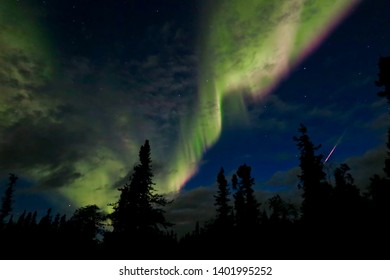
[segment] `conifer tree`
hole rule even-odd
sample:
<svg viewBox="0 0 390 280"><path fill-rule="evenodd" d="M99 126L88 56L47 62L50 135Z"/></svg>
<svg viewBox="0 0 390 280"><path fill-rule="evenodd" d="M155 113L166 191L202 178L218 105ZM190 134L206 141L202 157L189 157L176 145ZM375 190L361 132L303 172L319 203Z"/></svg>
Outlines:
<svg viewBox="0 0 390 280"><path fill-rule="evenodd" d="M216 210L217 214L215 224L217 228L223 231L233 226L232 208L229 204L230 198L230 191L228 187L228 183L225 177L223 168L222 167L217 177L218 190L217 195L214 195L215 201L214 205L216 206Z"/></svg>
<svg viewBox="0 0 390 280"><path fill-rule="evenodd" d="M232 178L232 183L233 187L236 191L234 195L235 203L235 208L236 222L238 227L246 231L251 228L255 228L259 223L260 214L259 209L260 204L257 201L254 195L253 184L254 186L254 178L251 177L251 167L244 164L239 167L236 173Z"/></svg>
<svg viewBox="0 0 390 280"><path fill-rule="evenodd" d="M156 193L154 187L152 167L151 152L149 142L147 139L140 149L139 154L139 163L134 167L132 175L124 187L119 189L121 193L119 200L114 206L114 211L110 216L114 228L114 232L123 233L130 233L145 234L159 231L161 227L166 227L172 225L166 221L162 207L167 205L168 202L164 196Z"/></svg>
<svg viewBox="0 0 390 280"><path fill-rule="evenodd" d="M331 190L331 186L326 181L326 175L323 169L322 155L317 155L316 152L321 146L315 146L311 141L307 133L307 128L301 124L299 130L300 136L292 138L297 142L297 146L300 152L300 162L301 174L298 176L300 180L298 187L303 190L302 196L303 200L301 209L302 213L302 219L309 223L318 222L322 223L327 217L329 213Z"/></svg>
<svg viewBox="0 0 390 280"><path fill-rule="evenodd" d="M17 176L11 173L10 175L9 173L9 180L8 187L5 192L4 196L2 200L2 203L0 211L0 228L4 223L4 221L7 216L12 212L13 196L14 191L14 187L18 178Z"/></svg>

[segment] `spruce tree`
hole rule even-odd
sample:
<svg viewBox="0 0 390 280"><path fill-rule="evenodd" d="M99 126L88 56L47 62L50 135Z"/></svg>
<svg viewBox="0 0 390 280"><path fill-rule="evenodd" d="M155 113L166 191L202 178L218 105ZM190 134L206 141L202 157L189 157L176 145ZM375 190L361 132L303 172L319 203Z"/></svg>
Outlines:
<svg viewBox="0 0 390 280"><path fill-rule="evenodd" d="M4 196L2 200L2 203L0 211L0 229L4 222L5 218L12 212L13 196L14 191L14 187L18 178L17 176L11 173L10 175L9 173L9 180L8 187L5 192Z"/></svg>
<svg viewBox="0 0 390 280"><path fill-rule="evenodd" d="M235 203L236 224L240 229L245 231L256 228L259 223L260 214L259 209L260 204L257 201L254 195L253 184L254 186L254 179L251 175L251 167L245 164L239 167L235 175L233 175L232 182L233 187L236 191L234 195Z"/></svg>
<svg viewBox="0 0 390 280"><path fill-rule="evenodd" d="M230 198L230 191L228 187L228 183L225 177L223 168L222 167L217 176L217 180L218 190L217 195L214 195L215 201L214 205L216 206L216 213L217 213L215 221L215 225L219 230L224 231L232 227L233 223L232 208L229 204Z"/></svg>
<svg viewBox="0 0 390 280"><path fill-rule="evenodd" d="M172 225L166 221L162 207L169 203L164 196L156 193L154 186L150 145L147 139L140 149L139 154L139 163L133 168L133 173L124 187L119 189L121 193L118 202L114 204L114 210L110 217L112 221L114 232L119 233L127 233L145 237L149 234L158 233L162 228Z"/></svg>
<svg viewBox="0 0 390 280"><path fill-rule="evenodd" d="M326 181L326 175L323 169L322 155L317 155L316 152L321 146L315 146L311 141L307 133L307 128L301 124L299 130L300 136L292 138L297 142L297 146L300 152L300 156L299 158L300 162L301 174L298 176L300 180L298 187L303 191L302 196L303 200L301 209L302 213L302 219L309 223L323 223L325 219L327 219L329 213L331 190L331 186Z"/></svg>

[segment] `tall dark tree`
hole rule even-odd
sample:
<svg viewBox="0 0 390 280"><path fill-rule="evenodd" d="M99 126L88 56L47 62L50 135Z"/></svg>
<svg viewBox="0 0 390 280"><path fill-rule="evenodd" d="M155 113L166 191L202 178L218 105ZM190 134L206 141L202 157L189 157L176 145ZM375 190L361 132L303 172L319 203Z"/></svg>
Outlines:
<svg viewBox="0 0 390 280"><path fill-rule="evenodd" d="M254 186L254 179L251 175L251 167L245 164L239 167L235 175L233 175L232 182L233 187L236 191L234 195L235 203L235 213L237 226L243 230L247 230L252 229L257 227L259 223L260 214L259 207L260 205L257 201L254 195L253 184Z"/></svg>
<svg viewBox="0 0 390 280"><path fill-rule="evenodd" d="M301 124L299 131L300 135L292 139L297 142L297 146L300 152L300 156L299 158L300 162L301 174L298 176L300 180L298 187L303 190L302 197L303 198L301 210L303 220L310 223L317 222L323 223L327 218L330 205L331 187L326 181L326 174L323 169L324 168L322 158L323 160L323 155L317 155L316 152L321 146L315 146L311 141L307 133L307 128Z"/></svg>
<svg viewBox="0 0 390 280"><path fill-rule="evenodd" d="M232 208L229 204L230 200L229 195L230 197L230 191L228 187L228 183L225 177L223 168L222 167L218 174L217 179L218 188L217 195L214 196L217 215L216 214L215 225L223 231L228 229L232 227L233 225Z"/></svg>
<svg viewBox="0 0 390 280"><path fill-rule="evenodd" d="M10 175L9 173L9 181L8 186L2 199L2 203L0 211L0 226L4 224L5 218L12 212L13 196L14 191L14 187L18 178L17 176L11 173Z"/></svg>
<svg viewBox="0 0 390 280"><path fill-rule="evenodd" d="M139 163L134 167L132 176L129 179L125 186L119 189L121 193L118 202L114 204L114 212L108 216L112 221L114 235L107 234L108 239L112 238L122 241L127 246L144 246L143 249L147 246L152 246L165 234L163 230L171 225L165 218L163 207L169 203L163 195L157 193L154 187L152 167L151 152L149 142L147 139L140 149L139 154Z"/></svg>

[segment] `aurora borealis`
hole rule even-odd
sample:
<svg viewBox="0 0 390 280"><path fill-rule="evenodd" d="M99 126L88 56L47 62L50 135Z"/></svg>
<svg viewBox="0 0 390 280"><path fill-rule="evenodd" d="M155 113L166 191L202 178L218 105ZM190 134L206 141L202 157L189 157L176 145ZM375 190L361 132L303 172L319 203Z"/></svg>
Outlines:
<svg viewBox="0 0 390 280"><path fill-rule="evenodd" d="M359 88L351 76L343 82L348 90L329 83L324 87L317 76L304 77L301 71L312 57L325 69L319 76L333 77L327 67L335 66L343 53L351 53L349 48L329 51L321 56L326 63L315 56L341 26L356 14L364 19L366 1L350 0L271 0L225 1L133 1L62 1L5 0L0 3L0 167L2 179L10 172L18 174L23 184L22 193L42 196L51 205L63 209L95 204L109 211L107 204L116 200L118 190L137 160L138 149L146 138L151 144L156 187L161 192L176 193L187 186L201 190L212 183L220 165L231 165L237 154L248 154L254 165L270 167L257 181L274 185L273 180L291 173L295 151L280 139L290 140L296 130L296 123L306 120L299 112L313 113L314 133L319 126L323 128L317 136L328 153L347 126L351 127L343 139L360 138L349 135L357 126L350 123L363 116L361 106L330 103L330 99L339 100L338 93ZM341 160L363 155L376 145L375 138L367 141L363 139L356 141L344 155L343 142L333 156ZM338 127L322 124L345 111L346 107L351 108ZM375 67L369 75L362 65L366 78L358 81L367 88L375 78ZM252 135L246 143L232 135L235 128ZM242 147L229 158L226 154L235 146L251 147L253 154ZM370 63L375 66L379 51L387 51L379 46ZM367 31L350 39L364 38L375 32ZM370 108L380 108L373 95ZM272 138L274 143L261 139L260 134ZM372 113L368 122L383 116ZM310 93L306 87L318 88L318 93ZM313 96L310 106L303 96ZM273 115L268 117L268 108L274 108ZM329 103L319 97L329 95ZM272 151L276 154L272 158L265 151ZM294 119L294 123L285 125L288 119ZM276 115L277 110L289 115ZM386 45L387 36L380 44ZM355 56L347 61L357 61ZM290 159L279 164L274 162ZM252 159L263 157L264 161ZM241 164L240 158L234 164Z"/></svg>
<svg viewBox="0 0 390 280"><path fill-rule="evenodd" d="M244 122L246 111L244 97L248 94L259 99L270 91L285 76L298 60L308 54L312 46L324 38L324 34L348 11L359 1L265 1L252 0L243 5L241 1L217 1L212 4L201 37L201 49L200 76L198 82L198 109L200 113L191 116L182 127L185 132L179 144L185 146L176 153L181 157L185 156L185 161L173 161L180 167L188 170L184 173L187 177L194 174L197 164L206 150L217 141L222 129L223 99L228 98L230 94L238 96L235 100L236 106L227 109L235 114L234 118ZM182 179L175 184L182 186Z"/></svg>

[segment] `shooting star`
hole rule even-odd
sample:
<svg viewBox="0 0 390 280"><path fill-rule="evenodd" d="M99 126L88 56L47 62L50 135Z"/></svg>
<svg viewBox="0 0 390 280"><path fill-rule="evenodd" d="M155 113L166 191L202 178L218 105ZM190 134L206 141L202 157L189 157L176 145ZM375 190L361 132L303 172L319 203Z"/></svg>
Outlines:
<svg viewBox="0 0 390 280"><path fill-rule="evenodd" d="M324 162L325 163L327 162L335 150L336 148L340 143L345 134L345 130L344 132L338 139L336 143L333 148L332 148L330 152L326 158Z"/></svg>

